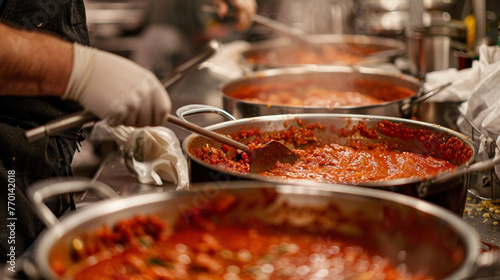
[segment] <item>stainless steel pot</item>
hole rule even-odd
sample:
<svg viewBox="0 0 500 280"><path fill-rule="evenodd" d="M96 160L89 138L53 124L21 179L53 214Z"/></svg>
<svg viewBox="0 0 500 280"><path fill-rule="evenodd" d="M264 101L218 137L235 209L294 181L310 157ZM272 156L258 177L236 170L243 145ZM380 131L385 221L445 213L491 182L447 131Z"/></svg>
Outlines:
<svg viewBox="0 0 500 280"><path fill-rule="evenodd" d="M39 274L45 279L60 279L49 266L54 251L61 255L69 267L73 266L71 254L76 240L84 234L91 234L105 225L111 227L119 221L140 214L156 214L170 222L184 218L182 209L194 209L203 211L210 201L216 199L219 193L229 193L235 195L239 201L238 206L230 214L245 219L252 217L271 223L275 222L276 210L291 207L299 211L282 211L289 220L293 220L302 209L314 214L311 223L317 222L322 217L338 217L327 229L335 236L346 237L353 241L360 240L376 253L389 258L392 262L405 268L412 273L420 272L428 274L438 279L469 279L480 269L489 266L497 260L496 255L491 253L481 254L477 234L471 227L454 214L444 209L423 201L394 193L335 185L325 187L304 185L300 186L280 185L252 181L240 182L219 182L194 186L194 191L153 193L98 202L70 214L58 222L51 214L44 211L43 199L54 194L79 191L88 186L104 192L109 191L106 187L87 180L70 180L56 182L46 181L32 186L30 194L31 200L44 220L56 222L47 224L49 228L40 235L34 261ZM308 223L298 225L307 227Z"/></svg>
<svg viewBox="0 0 500 280"><path fill-rule="evenodd" d="M328 46L345 53L347 55L354 55L359 58L354 62L340 58L336 62L314 63L322 65L364 65L388 62L392 61L397 57L405 54L406 50L406 46L403 42L393 39L379 37L360 35L319 34L317 35L308 35L306 38L312 43L319 46ZM284 58L280 58L280 53L287 52L294 52L307 51L306 47L300 47L288 38L278 38L252 44L249 50L242 52L241 57L241 65L252 70L261 70L266 69L310 65L312 64L293 63L287 62ZM267 62L254 61L250 59L256 56L262 56L266 57Z"/></svg>
<svg viewBox="0 0 500 280"><path fill-rule="evenodd" d="M221 89L224 109L237 118L242 118L268 115L309 113L342 113L376 115L399 117L411 117L415 105L422 101L417 101L420 86L419 81L412 77L390 71L372 68L337 66L319 66L315 67L286 68L265 70L252 73L235 80L222 84ZM380 104L360 106L342 106L331 108L324 106L306 106L274 105L248 101L230 96L232 92L243 86L260 85L273 85L280 83L319 80L328 84L328 89L334 89L335 85L339 85L344 92L346 87L354 89L357 82L362 81L386 83L408 89L414 92L413 96L404 98L400 97Z"/></svg>
<svg viewBox="0 0 500 280"><path fill-rule="evenodd" d="M474 160L476 153L476 146L474 142L464 135L450 129L427 123L405 119L380 116L373 116L346 114L290 114L259 117L236 120L220 123L206 128L226 135L234 132L257 127L264 131L276 131L284 130L291 126L300 126L299 121L306 123L318 122L328 127L335 126L338 131L344 128L350 129L362 122L370 129L377 131L379 137L375 139L369 139L360 135L348 136L340 136L328 130L316 136L323 140L344 144L355 138L368 142L384 142L392 145L397 144L399 150L431 155L437 158L444 158L439 146L428 147L425 140L415 135L406 139L385 135L380 131L378 126L379 122L384 121L400 124L405 128L422 129L429 131L429 137L439 137L445 139L453 137L457 139L465 146L470 148L470 155L467 155L467 159L459 162L451 162L459 166L456 172L448 172L440 174L433 178L419 178L392 180L374 183L363 183L358 186L381 189L405 194L421 198L442 206L459 214L463 213L469 182L468 167ZM290 180L256 174L243 174L226 170L209 164L194 156L190 148L209 146L220 148L219 144L195 134L191 134L183 140L182 147L189 158L191 163L191 177L194 182L216 180L232 180L241 178L283 183L296 183L301 180ZM180 111L185 115L189 115L189 111ZM456 151L458 157L460 151Z"/></svg>
<svg viewBox="0 0 500 280"><path fill-rule="evenodd" d="M458 119L461 114L459 108L464 101L440 101L438 102L422 102L418 107L414 115L418 120L439 125L444 126L456 131L460 131L460 130L457 124Z"/></svg>
<svg viewBox="0 0 500 280"><path fill-rule="evenodd" d="M467 47L465 43L467 34L467 29L465 23L454 21L452 22L437 23L430 26L413 26L407 30L405 34L408 46L408 55L410 62L410 73L416 77L424 79L426 74L433 71L443 70L451 68L459 68L459 58L453 52L458 48L462 51L467 51Z"/></svg>

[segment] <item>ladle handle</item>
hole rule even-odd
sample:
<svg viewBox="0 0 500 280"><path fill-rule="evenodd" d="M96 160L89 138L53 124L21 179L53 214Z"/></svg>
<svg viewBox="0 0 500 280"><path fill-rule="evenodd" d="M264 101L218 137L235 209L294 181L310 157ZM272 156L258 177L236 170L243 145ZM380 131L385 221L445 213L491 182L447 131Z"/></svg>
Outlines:
<svg viewBox="0 0 500 280"><path fill-rule="evenodd" d="M231 139L223 135L204 128L200 126L185 121L172 115L168 115L167 121L172 123L176 125L209 138L230 146L244 151L250 152L250 148L246 145Z"/></svg>
<svg viewBox="0 0 500 280"><path fill-rule="evenodd" d="M26 131L25 135L29 143L46 137L55 135L59 132L74 128L80 127L86 123L97 121L98 119L95 115L88 111L80 111L73 114L49 122L43 125Z"/></svg>
<svg viewBox="0 0 500 280"><path fill-rule="evenodd" d="M218 51L221 47L221 43L216 40L210 40L207 45L207 49L202 52L194 57L185 62L178 66L170 72L160 81L165 88L167 88L182 78L187 74L198 67L200 64L208 59Z"/></svg>
<svg viewBox="0 0 500 280"><path fill-rule="evenodd" d="M254 13L253 17L253 21L256 23L266 27L280 34L295 40L299 41L304 44L308 45L312 43L302 37L306 34L301 30L271 19Z"/></svg>
<svg viewBox="0 0 500 280"><path fill-rule="evenodd" d="M305 38L306 33L302 30L280 22L258 14L254 14L252 17L253 22L265 27L293 40L307 46L321 50L321 48L313 43L309 41ZM217 13L217 8L212 5L204 5L200 8L202 12L213 13ZM235 13L231 11L226 15L232 17L236 17Z"/></svg>
<svg viewBox="0 0 500 280"><path fill-rule="evenodd" d="M423 102L433 96L439 93L445 89L452 84L450 81L449 83L439 86L425 93L417 98L413 100L408 103L403 104L400 109L403 115L411 115L411 111L412 107L418 104Z"/></svg>
<svg viewBox="0 0 500 280"><path fill-rule="evenodd" d="M280 34L293 40L294 42L299 43L307 47L308 49L313 50L318 52L322 52L323 50L320 44L315 43L317 42L312 42L308 39L307 35L303 30L299 29L293 27L260 15L256 13L253 17L253 21L256 23L266 27Z"/></svg>

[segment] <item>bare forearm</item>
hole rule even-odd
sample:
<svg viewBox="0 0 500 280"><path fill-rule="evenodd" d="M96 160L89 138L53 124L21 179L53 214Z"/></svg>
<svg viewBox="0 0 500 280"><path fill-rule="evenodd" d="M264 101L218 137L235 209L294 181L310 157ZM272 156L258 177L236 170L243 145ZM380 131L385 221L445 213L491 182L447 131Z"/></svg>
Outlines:
<svg viewBox="0 0 500 280"><path fill-rule="evenodd" d="M72 68L72 63L73 49L71 43L62 40L53 36L35 32L19 30L8 26L0 22L0 95L15 95L38 96L47 95L60 96L64 93Z"/></svg>

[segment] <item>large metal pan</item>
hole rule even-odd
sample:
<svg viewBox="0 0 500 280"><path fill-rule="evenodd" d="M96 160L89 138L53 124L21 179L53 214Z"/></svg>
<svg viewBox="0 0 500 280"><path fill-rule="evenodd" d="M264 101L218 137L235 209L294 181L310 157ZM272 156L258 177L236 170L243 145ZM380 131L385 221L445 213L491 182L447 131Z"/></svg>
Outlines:
<svg viewBox="0 0 500 280"><path fill-rule="evenodd" d="M286 129L290 126L298 127L309 123L319 122L328 128L336 127L338 132L345 128L349 130L361 123L365 123L368 129L374 129L378 135L378 139L370 139L358 134L346 136L342 136L328 129L315 135L319 138L332 143L344 144L353 139L360 139L367 142L382 142L397 146L397 150L413 152L428 155L447 160L457 165L459 170L471 164L474 160L476 152L476 146L474 142L464 135L452 130L432 124L400 118L346 114L290 114L258 117L236 120L220 123L206 128L226 135L235 132L257 127L264 131L281 131ZM418 178L391 180L373 183L369 182L357 184L360 186L381 189L405 194L427 200L449 209L459 214L463 212L467 193L469 176L466 169L463 175L451 176L458 172L441 173L434 178ZM212 146L220 150L220 144L194 134L184 139L182 146L191 163L191 177L194 182L214 180L229 180L239 178L285 183L296 183L301 181L266 176L259 174L244 174L223 169L202 161L193 154L192 149L197 147ZM404 129L422 129L429 132L425 138L415 134L403 139L398 136L391 136L380 130L378 125L382 120L398 124ZM463 151L457 150L452 152L456 154L456 159L446 157L438 144L433 142L432 138L443 140L453 138L458 140L463 147ZM189 115L185 110L184 114Z"/></svg>
<svg viewBox="0 0 500 280"><path fill-rule="evenodd" d="M308 49L302 44L296 44L288 38L284 38L272 39L255 43L251 46L249 50L242 52L242 64L247 67L253 70L260 70L273 68L290 67L308 65L365 65L392 61L396 57L405 54L406 50L406 46L403 42L393 39L361 35L350 35L321 34L317 35L308 35L306 38L316 47L313 49ZM317 47L325 49L322 51L318 52Z"/></svg>
<svg viewBox="0 0 500 280"><path fill-rule="evenodd" d="M420 86L419 81L412 77L390 71L372 68L337 66L320 66L316 67L307 67L272 69L255 72L221 85L223 108L237 118L243 118L267 115L309 113L342 113L376 115L399 117L411 117L416 105L426 99L418 99L428 97L438 92L434 91L421 97L419 92ZM275 87L286 83L298 84L302 87L309 86L344 92L348 95L351 90L385 100L384 102L372 105L340 106L335 107L321 106L299 106L261 103L262 102L247 101L234 95L251 86L266 87ZM381 98L377 96L377 92L387 92L388 87L399 87L408 91L407 95L397 94L391 95L387 94ZM361 83L369 84L373 87L360 86ZM264 93L268 91L262 89Z"/></svg>
<svg viewBox="0 0 500 280"><path fill-rule="evenodd" d="M301 217L302 226L307 227L327 217L330 226L323 224L322 230L328 230L332 237L341 236L353 241L359 241L377 254L387 257L391 261L412 273L422 272L438 279L471 279L478 271L495 263L498 256L491 252L481 254L478 234L456 215L440 207L407 196L375 190L338 186L328 186L328 191L322 190L320 186L306 186L278 185L253 181L239 182L220 182L195 186L195 191L153 193L119 199L102 201L70 214L58 222L51 214L44 211L43 199L58 193L80 191L84 188L95 183L81 180L53 181L41 182L32 187L30 197L38 213L43 213L43 220L56 222L48 224L49 228L40 236L34 260L38 272L45 279L60 279L51 268L50 263L55 252L65 261L65 265L70 267L74 265L72 255L76 243L82 235L88 236L105 225L111 228L120 220L131 218L136 215L156 214L170 222L185 218L183 210L192 209L203 212L210 201L215 201L220 193L228 193L234 195L240 203L229 214L247 221L250 217L271 224L276 222L276 211L292 208L294 211L282 211L290 221L296 221L297 215ZM305 212L314 217L304 223ZM101 185L91 187L96 190L107 190ZM84 248L87 244L76 244Z"/></svg>

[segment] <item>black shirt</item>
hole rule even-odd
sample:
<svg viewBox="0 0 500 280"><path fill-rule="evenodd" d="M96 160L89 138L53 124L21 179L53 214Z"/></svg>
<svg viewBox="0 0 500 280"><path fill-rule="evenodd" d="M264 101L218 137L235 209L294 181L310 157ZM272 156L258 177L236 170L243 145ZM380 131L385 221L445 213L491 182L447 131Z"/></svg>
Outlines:
<svg viewBox="0 0 500 280"><path fill-rule="evenodd" d="M21 1L13 0L3 0L0 6L0 20L16 27L24 29L49 33L69 41L89 45L89 38L86 23L85 11L83 0L47 0L43 1L37 0L25 0ZM81 110L81 108L76 102L68 101L62 101L57 98L51 97L8 97L0 96L0 121L8 119L9 121L18 120L22 126L39 126L53 119L61 117L77 110Z"/></svg>
<svg viewBox="0 0 500 280"><path fill-rule="evenodd" d="M15 244L7 243L10 233L7 227L0 228L0 255L1 265L5 264L12 246L14 245L17 258L21 255L37 236L44 226L33 210L26 196L27 190L30 185L37 181L53 177L68 176L72 175L70 166L79 136L79 130L66 131L57 136L45 138L32 143L28 143L25 134L25 130L42 125L51 120L59 118L82 109L78 103L71 101L65 101L55 97L35 97L7 96L0 96L0 218L3 222L12 217L7 213L7 196L8 174L15 173L15 214L16 219ZM83 0L0 0L0 21L10 25L23 29L49 33L71 42L77 42L88 45L89 40ZM60 196L45 202L54 213L58 216L67 209L67 196Z"/></svg>

